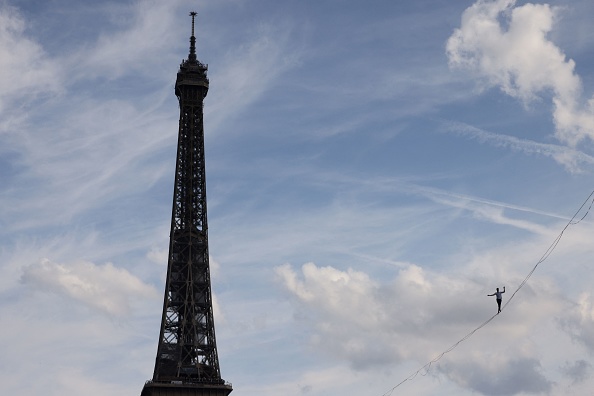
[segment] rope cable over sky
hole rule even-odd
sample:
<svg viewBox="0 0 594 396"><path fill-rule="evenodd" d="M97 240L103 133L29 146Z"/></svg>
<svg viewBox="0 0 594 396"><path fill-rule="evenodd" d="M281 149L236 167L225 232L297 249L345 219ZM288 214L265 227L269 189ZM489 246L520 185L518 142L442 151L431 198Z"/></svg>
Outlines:
<svg viewBox="0 0 594 396"><path fill-rule="evenodd" d="M594 203L594 189L583 203L545 252L502 307L502 313L518 292L528 281L539 265L547 259L556 248L569 226L578 224L588 215ZM396 389L405 382L413 380L418 375L424 376L427 375L432 365L437 362L447 354L456 348L460 344L468 339L478 331L487 325L500 314L496 313L444 351L428 362L381 396L391 396ZM589 201L590 205L584 214L579 220L575 220L582 211Z"/></svg>

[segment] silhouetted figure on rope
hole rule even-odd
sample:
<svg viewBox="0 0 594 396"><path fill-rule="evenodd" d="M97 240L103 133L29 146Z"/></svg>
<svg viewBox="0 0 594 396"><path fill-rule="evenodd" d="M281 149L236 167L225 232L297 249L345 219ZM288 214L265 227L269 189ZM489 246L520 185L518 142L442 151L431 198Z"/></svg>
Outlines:
<svg viewBox="0 0 594 396"><path fill-rule="evenodd" d="M496 296L496 300L498 305L498 313L502 312L501 311L502 295L504 292L505 294L505 285L502 292L499 291L499 288L497 288L495 293L487 295L488 296Z"/></svg>

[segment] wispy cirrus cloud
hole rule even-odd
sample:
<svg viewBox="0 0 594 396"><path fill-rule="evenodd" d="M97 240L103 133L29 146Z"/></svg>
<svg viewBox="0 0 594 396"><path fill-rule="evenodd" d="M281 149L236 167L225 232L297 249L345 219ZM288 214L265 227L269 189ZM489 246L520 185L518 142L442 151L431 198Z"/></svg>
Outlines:
<svg viewBox="0 0 594 396"><path fill-rule="evenodd" d="M0 124L0 133L14 131L13 128L20 115L20 111L14 112L23 104L22 100L31 100L43 95L58 94L62 89L62 74L58 64L44 50L40 44L26 34L26 22L17 9L4 3L0 7L0 84L2 88L0 92L0 113L2 120Z"/></svg>
<svg viewBox="0 0 594 396"><path fill-rule="evenodd" d="M205 109L207 121L212 130L218 130L220 123L229 118L239 117L242 109L256 101L265 92L273 86L283 74L299 64L301 49L293 47L291 23L285 20L286 24L272 23L262 24L254 31L249 33L245 42L225 54L225 60L219 69L213 71L209 74L212 86L209 92L208 102L209 106Z"/></svg>
<svg viewBox="0 0 594 396"><path fill-rule="evenodd" d="M129 100L126 79L138 78L137 66L152 75L159 75L159 62L169 62L172 57L154 55L175 40L163 33L175 34L174 9L155 7L151 1L137 4L128 11L133 24L124 24L115 33L98 31L94 41L85 46L55 53L48 52L29 34L27 22L16 8L4 5L0 9L0 84L2 88L0 95L0 150L10 150L12 171L6 175L12 183L4 183L3 196L4 204L0 210L1 217L10 223L13 231L53 224L63 224L73 217L122 197L139 188L148 189L162 177L169 162L159 155L168 145L173 148L176 125L175 113L168 111L162 91L170 86L169 81L152 80L153 88L144 95L137 95L133 103ZM35 111L21 103L36 98ZM97 84L97 78L102 78L107 83ZM2 103L9 103L12 109L7 109Z"/></svg>
<svg viewBox="0 0 594 396"><path fill-rule="evenodd" d="M461 122L445 122L442 124L444 130L458 135L471 138L483 143L491 144L496 147L500 147L528 154L540 155L551 158L563 166L571 173L581 173L584 165L590 167L594 165L594 157L574 148L560 145L550 144L537 142L530 140L518 138L514 136L493 133Z"/></svg>
<svg viewBox="0 0 594 396"><path fill-rule="evenodd" d="M83 47L70 54L63 61L70 70L69 76L75 82L90 80L94 78L102 78L110 80L114 80L127 75L142 75L161 82L164 78L170 79L171 74L166 68L172 64L175 46L170 43L178 43L179 31L186 26L186 35L190 37L190 31L187 25L181 26L178 23L180 1L172 1L167 3L151 0L146 0L128 5L113 4L103 10L105 17L109 19L115 29L100 31L92 47Z"/></svg>

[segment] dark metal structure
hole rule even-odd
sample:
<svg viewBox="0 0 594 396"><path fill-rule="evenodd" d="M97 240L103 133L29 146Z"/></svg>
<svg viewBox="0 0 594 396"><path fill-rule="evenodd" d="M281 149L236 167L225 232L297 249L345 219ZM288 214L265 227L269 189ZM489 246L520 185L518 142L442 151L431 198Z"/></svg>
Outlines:
<svg viewBox="0 0 594 396"><path fill-rule="evenodd" d="M169 252L163 311L157 354L153 378L145 384L140 396L227 396L233 388L221 378L216 344L209 265L203 118L203 101L208 91L207 66L197 60L194 33L195 12L191 12L192 32L188 59L181 62L175 86L175 93L179 100L180 116Z"/></svg>

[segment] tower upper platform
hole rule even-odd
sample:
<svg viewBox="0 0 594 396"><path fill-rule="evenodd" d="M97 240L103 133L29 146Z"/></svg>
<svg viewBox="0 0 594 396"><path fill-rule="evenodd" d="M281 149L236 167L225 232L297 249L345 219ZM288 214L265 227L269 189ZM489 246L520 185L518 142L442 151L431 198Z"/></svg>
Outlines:
<svg viewBox="0 0 594 396"><path fill-rule="evenodd" d="M209 81L207 75L208 66L202 63L197 59L196 52L196 39L194 33L196 11L189 14L192 18L192 31L190 39L190 48L188 58L180 63L180 68L177 74L175 89L176 96L180 97L182 87L197 87L202 88L204 98L207 94L209 85Z"/></svg>

